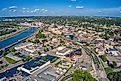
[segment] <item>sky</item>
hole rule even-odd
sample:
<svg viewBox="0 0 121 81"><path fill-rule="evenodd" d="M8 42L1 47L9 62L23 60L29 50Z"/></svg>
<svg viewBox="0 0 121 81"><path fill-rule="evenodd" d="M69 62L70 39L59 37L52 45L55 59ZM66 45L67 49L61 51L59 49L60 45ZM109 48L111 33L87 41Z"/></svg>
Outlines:
<svg viewBox="0 0 121 81"><path fill-rule="evenodd" d="M0 0L0 17L5 17L22 16L106 16L117 17L121 17L121 0Z"/></svg>

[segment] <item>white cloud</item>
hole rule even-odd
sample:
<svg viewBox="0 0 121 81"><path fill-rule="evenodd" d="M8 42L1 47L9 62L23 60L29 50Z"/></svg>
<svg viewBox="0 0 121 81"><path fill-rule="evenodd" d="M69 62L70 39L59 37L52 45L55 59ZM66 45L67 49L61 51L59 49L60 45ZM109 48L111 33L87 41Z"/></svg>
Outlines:
<svg viewBox="0 0 121 81"><path fill-rule="evenodd" d="M85 7L83 6L76 6L77 9L83 9Z"/></svg>
<svg viewBox="0 0 121 81"><path fill-rule="evenodd" d="M73 6L70 5L67 7L71 8Z"/></svg>
<svg viewBox="0 0 121 81"><path fill-rule="evenodd" d="M16 12L18 10L13 10L13 12Z"/></svg>
<svg viewBox="0 0 121 81"><path fill-rule="evenodd" d="M45 10L46 13L48 10Z"/></svg>
<svg viewBox="0 0 121 81"><path fill-rule="evenodd" d="M35 9L35 11L39 11L41 9Z"/></svg>
<svg viewBox="0 0 121 81"><path fill-rule="evenodd" d="M101 9L100 11L99 9L98 13L102 13Z"/></svg>
<svg viewBox="0 0 121 81"><path fill-rule="evenodd" d="M12 9L17 8L17 6L11 6L8 8Z"/></svg>
<svg viewBox="0 0 121 81"><path fill-rule="evenodd" d="M11 12L16 12L18 10L8 10Z"/></svg>
<svg viewBox="0 0 121 81"><path fill-rule="evenodd" d="M34 13L40 11L40 9L35 9L33 10L27 10L26 12L30 13ZM24 10L24 12L25 12L25 11Z"/></svg>
<svg viewBox="0 0 121 81"><path fill-rule="evenodd" d="M45 13L49 11L46 9L41 9L40 13L41 11L41 13Z"/></svg>
<svg viewBox="0 0 121 81"><path fill-rule="evenodd" d="M22 8L24 10L27 8Z"/></svg>
<svg viewBox="0 0 121 81"><path fill-rule="evenodd" d="M41 9L35 9L34 12L36 12L40 10Z"/></svg>
<svg viewBox="0 0 121 81"><path fill-rule="evenodd" d="M32 13L34 13L34 11L29 11Z"/></svg>
<svg viewBox="0 0 121 81"><path fill-rule="evenodd" d="M29 10L29 8L21 8L24 10Z"/></svg>
<svg viewBox="0 0 121 81"><path fill-rule="evenodd" d="M2 11L8 10L7 9L7 8L3 8Z"/></svg>
<svg viewBox="0 0 121 81"><path fill-rule="evenodd" d="M26 11L28 13L31 11Z"/></svg>
<svg viewBox="0 0 121 81"><path fill-rule="evenodd" d="M49 10L45 9L41 9L42 12L47 12Z"/></svg>
<svg viewBox="0 0 121 81"><path fill-rule="evenodd" d="M43 11L46 9L41 9Z"/></svg>
<svg viewBox="0 0 121 81"><path fill-rule="evenodd" d="M20 14L25 15L23 14L28 15L69 15L84 16L121 16L121 7L119 8L120 7L114 8L98 8L100 9L96 8L97 9L93 8L95 9L91 8L93 9L89 8L85 8L85 5L84 8L83 5L79 4L81 5L76 5L75 8L75 9L69 9L71 10L67 11L69 10L63 10L59 9L57 10L55 9L47 11L49 10L45 8L38 8L40 7L36 8L29 8L29 9L25 7L24 9L24 7L19 9L15 8L13 9L9 9L9 8L8 6L7 10L3 13L0 13L4 15L4 13L9 13L12 14L16 13L18 15L22 15ZM74 7L74 6L70 4L68 5L67 6L67 7L71 6ZM81 8L83 8L85 9L80 9ZM77 8L80 8L79 9L76 9ZM6 12L7 11L9 12Z"/></svg>
<svg viewBox="0 0 121 81"><path fill-rule="evenodd" d="M73 1L77 1L75 0L70 0Z"/></svg>

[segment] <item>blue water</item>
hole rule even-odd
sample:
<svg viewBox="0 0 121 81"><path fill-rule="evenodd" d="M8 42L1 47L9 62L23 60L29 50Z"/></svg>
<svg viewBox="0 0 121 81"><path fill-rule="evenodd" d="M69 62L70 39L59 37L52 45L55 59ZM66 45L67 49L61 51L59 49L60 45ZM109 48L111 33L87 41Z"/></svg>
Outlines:
<svg viewBox="0 0 121 81"><path fill-rule="evenodd" d="M31 28L30 28L27 30L23 32L12 37L7 39L0 42L0 49L2 49L15 43L18 42L18 41L23 39L29 36L38 30L36 29L38 28L33 27Z"/></svg>

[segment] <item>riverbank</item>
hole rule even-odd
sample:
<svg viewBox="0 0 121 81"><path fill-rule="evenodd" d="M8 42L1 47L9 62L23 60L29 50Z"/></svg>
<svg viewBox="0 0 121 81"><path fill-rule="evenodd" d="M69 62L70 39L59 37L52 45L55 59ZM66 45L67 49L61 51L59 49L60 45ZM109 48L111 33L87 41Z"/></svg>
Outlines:
<svg viewBox="0 0 121 81"><path fill-rule="evenodd" d="M0 42L0 50L7 48L14 45L19 42L29 37L34 34L37 30L37 28L33 27L30 28L14 36Z"/></svg>
<svg viewBox="0 0 121 81"><path fill-rule="evenodd" d="M10 34L4 35L5 36L0 36L0 42L10 38L16 35L17 34L21 33L27 30L29 28L22 28L22 29L17 31Z"/></svg>

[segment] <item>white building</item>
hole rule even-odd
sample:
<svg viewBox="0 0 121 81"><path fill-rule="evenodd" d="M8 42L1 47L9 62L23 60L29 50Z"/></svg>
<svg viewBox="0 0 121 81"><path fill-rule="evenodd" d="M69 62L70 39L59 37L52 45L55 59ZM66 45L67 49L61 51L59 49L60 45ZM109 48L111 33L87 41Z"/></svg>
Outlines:
<svg viewBox="0 0 121 81"><path fill-rule="evenodd" d="M62 56L64 56L68 54L74 50L64 47L58 47L57 50L56 54Z"/></svg>
<svg viewBox="0 0 121 81"><path fill-rule="evenodd" d="M38 67L38 66L34 68L31 68L31 70L25 69L27 68L19 67L16 69L21 70L29 74L32 74L45 67L50 64L50 61L49 61L44 64Z"/></svg>
<svg viewBox="0 0 121 81"><path fill-rule="evenodd" d="M26 44L25 44L15 47L15 50L18 50L26 47L29 46L33 45L33 43L28 43Z"/></svg>

